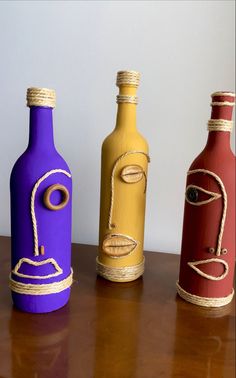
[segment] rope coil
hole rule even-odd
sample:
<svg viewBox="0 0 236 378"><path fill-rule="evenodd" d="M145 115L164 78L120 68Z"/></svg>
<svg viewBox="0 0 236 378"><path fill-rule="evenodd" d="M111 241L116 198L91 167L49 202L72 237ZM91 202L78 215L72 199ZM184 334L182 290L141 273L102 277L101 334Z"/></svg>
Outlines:
<svg viewBox="0 0 236 378"><path fill-rule="evenodd" d="M26 98L28 107L33 106L45 106L53 108L55 108L56 100L56 94L54 89L40 88L32 87L27 89L27 94Z"/></svg>
<svg viewBox="0 0 236 378"><path fill-rule="evenodd" d="M109 267L105 265L100 262L98 256L96 259L96 271L99 275L108 280L115 282L129 282L135 280L141 276L144 272L145 258L141 261L141 263L136 265L130 266L121 267L117 268L113 267Z"/></svg>
<svg viewBox="0 0 236 378"><path fill-rule="evenodd" d="M226 120L222 119L210 119L208 122L208 131L226 131L231 132L233 128L233 121Z"/></svg>
<svg viewBox="0 0 236 378"><path fill-rule="evenodd" d="M186 291L180 286L178 280L176 283L177 292L181 298L193 304L205 307L219 307L224 306L228 304L232 301L234 294L234 289L232 289L232 293L225 297L210 298L212 297L203 297L192 294Z"/></svg>
<svg viewBox="0 0 236 378"><path fill-rule="evenodd" d="M137 88L139 86L140 78L140 73L136 71L120 71L117 73L117 77L116 84L118 87L122 85L125 85L135 87Z"/></svg>
<svg viewBox="0 0 236 378"><path fill-rule="evenodd" d="M18 282L12 279L11 275L10 274L9 281L9 286L12 291L20 294L33 295L46 295L51 294L58 293L67 289L70 288L73 282L73 271L71 267L71 272L69 276L62 280L57 282L45 284L28 284L20 282Z"/></svg>
<svg viewBox="0 0 236 378"><path fill-rule="evenodd" d="M138 98L137 96L125 95L117 95L116 100L117 103L125 103L138 104Z"/></svg>

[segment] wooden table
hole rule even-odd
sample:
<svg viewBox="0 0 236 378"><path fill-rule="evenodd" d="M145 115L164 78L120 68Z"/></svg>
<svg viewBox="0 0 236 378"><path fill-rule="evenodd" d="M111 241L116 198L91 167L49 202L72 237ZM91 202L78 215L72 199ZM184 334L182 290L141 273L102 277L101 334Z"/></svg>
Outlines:
<svg viewBox="0 0 236 378"><path fill-rule="evenodd" d="M198 378L234 378L234 324L235 316L233 303L221 309L210 310L186 303L176 295L175 284L178 274L179 255L146 252L146 269L143 277L131 283L112 283L96 276L95 269L96 246L74 244L72 253L75 283L73 284L70 303L60 310L49 314L37 315L23 313L13 308L8 287L8 278L10 262L10 238L0 237L0 378L114 378L157 378L161 377Z"/></svg>

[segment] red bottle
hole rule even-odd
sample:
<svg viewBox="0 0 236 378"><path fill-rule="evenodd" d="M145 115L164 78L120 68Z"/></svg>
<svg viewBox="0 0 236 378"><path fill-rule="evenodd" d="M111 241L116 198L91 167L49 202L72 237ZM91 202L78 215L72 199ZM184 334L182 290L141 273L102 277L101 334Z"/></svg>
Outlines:
<svg viewBox="0 0 236 378"><path fill-rule="evenodd" d="M209 307L219 307L228 304L232 299L234 293L233 284L235 257L235 157L230 148L230 136L233 124L232 116L235 94L228 92L217 92L212 94L212 111L211 118L208 122L209 135L205 148L193 162L187 174L187 181L185 197L185 204L180 269L179 281L176 286L179 295L186 300L197 305Z"/></svg>

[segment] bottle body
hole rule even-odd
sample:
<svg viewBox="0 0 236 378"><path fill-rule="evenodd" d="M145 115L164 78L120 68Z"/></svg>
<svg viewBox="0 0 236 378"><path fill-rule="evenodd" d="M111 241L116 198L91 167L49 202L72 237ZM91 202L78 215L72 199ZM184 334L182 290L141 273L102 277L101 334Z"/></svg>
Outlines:
<svg viewBox="0 0 236 378"><path fill-rule="evenodd" d="M12 265L10 284L14 304L23 311L37 313L49 312L58 309L68 302L72 280L71 271L71 209L72 187L71 173L65 161L57 152L53 144L52 125L52 108L32 106L31 110L30 131L30 141L27 149L16 162L13 168L10 181L11 205Z"/></svg>
<svg viewBox="0 0 236 378"><path fill-rule="evenodd" d="M145 210L147 179L147 167L149 159L148 152L148 145L146 141L139 133L136 128L136 105L131 103L123 103L119 104L116 127L114 131L105 139L102 146L100 212L99 243L99 255L97 261L97 266L98 274L112 281L124 282L131 281L139 277L143 272L144 261L143 252ZM123 88L126 94L129 88Z"/></svg>
<svg viewBox="0 0 236 378"><path fill-rule="evenodd" d="M206 307L219 307L225 305L231 301L233 294L233 285L235 254L235 158L230 148L230 131L216 129L209 129L209 136L206 146L200 155L194 160L187 174L181 255L179 282L177 284L178 293L189 302ZM222 112L217 108L219 118L213 118L209 121L209 125L223 123ZM221 97L215 106L219 107L224 101ZM225 117L225 125L232 121Z"/></svg>

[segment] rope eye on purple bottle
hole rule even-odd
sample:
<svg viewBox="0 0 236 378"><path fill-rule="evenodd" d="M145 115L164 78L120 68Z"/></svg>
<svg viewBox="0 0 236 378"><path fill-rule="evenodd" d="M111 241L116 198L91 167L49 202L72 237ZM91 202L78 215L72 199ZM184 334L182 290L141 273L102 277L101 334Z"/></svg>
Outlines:
<svg viewBox="0 0 236 378"><path fill-rule="evenodd" d="M11 202L11 225L12 247L10 283L13 301L16 307L25 312L40 313L50 312L58 309L65 305L69 299L72 280L71 257L71 213L72 183L71 174L67 164L57 151L54 144L52 110L55 106L55 90L43 88L28 88L27 93L27 105L30 109L30 120L29 143L27 149L19 158L13 167L10 180Z"/></svg>

